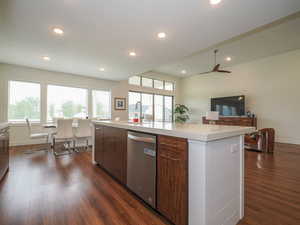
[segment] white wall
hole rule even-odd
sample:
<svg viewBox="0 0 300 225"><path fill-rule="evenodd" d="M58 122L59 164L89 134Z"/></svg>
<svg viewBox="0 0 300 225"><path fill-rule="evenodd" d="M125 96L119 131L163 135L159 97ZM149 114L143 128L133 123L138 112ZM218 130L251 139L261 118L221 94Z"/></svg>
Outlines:
<svg viewBox="0 0 300 225"><path fill-rule="evenodd" d="M112 119L119 117L123 120L128 120L128 110L118 111L114 110L114 97L125 97L128 104L128 92L129 90L161 94L178 96L179 85L178 80L180 79L169 76L153 72L142 74L145 76L152 78L161 79L174 82L176 86L176 92L161 90L150 88L145 88L128 84L128 80L121 81L119 82L92 78L63 73L54 72L36 69L20 66L4 64L0 64L0 122L4 122L7 121L8 104L8 81L13 80L31 82L37 82L41 84L41 103L46 105L47 97L47 93L46 88L47 84L61 85L84 88L88 89L89 95L88 109L92 109L91 90L95 89L106 90L111 90L112 100L111 104L112 108ZM23 124L13 124L11 127L11 145L20 145L40 143L42 142L39 140L31 140L28 138L27 127ZM41 107L41 123L33 125L33 132L41 132L43 130L41 125L46 122L46 106ZM91 110L89 110L89 117L92 117Z"/></svg>
<svg viewBox="0 0 300 225"><path fill-rule="evenodd" d="M210 98L217 97L239 95L244 94L246 97L246 110L249 110L258 116L258 128L270 127L275 128L277 142L300 144L300 73L299 69L300 57L300 49L282 54L235 66L229 69L233 71L231 75L221 74L211 74L188 78L181 79L181 89L180 102L190 107L192 111L192 120L200 120L203 115L210 109Z"/></svg>

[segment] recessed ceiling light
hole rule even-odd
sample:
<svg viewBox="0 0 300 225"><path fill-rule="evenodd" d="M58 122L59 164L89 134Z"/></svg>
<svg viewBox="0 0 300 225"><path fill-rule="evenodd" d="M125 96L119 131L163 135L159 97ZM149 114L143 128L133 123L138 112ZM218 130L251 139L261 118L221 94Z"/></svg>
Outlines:
<svg viewBox="0 0 300 225"><path fill-rule="evenodd" d="M52 60L49 58L51 57L45 56L41 57L44 59L42 60L48 61Z"/></svg>
<svg viewBox="0 0 300 225"><path fill-rule="evenodd" d="M162 32L158 33L157 35L159 39L163 39L166 38L166 33Z"/></svg>
<svg viewBox="0 0 300 225"><path fill-rule="evenodd" d="M210 0L210 4L212 5L216 5L220 3L222 0Z"/></svg>
<svg viewBox="0 0 300 225"><path fill-rule="evenodd" d="M226 57L226 61L231 61L233 59L230 57Z"/></svg>
<svg viewBox="0 0 300 225"><path fill-rule="evenodd" d="M136 53L134 52L129 52L129 55L134 57L135 55L136 57Z"/></svg>
<svg viewBox="0 0 300 225"><path fill-rule="evenodd" d="M103 68L99 68L99 72L100 71L102 72L106 70Z"/></svg>
<svg viewBox="0 0 300 225"><path fill-rule="evenodd" d="M182 70L181 72L182 74L186 74L188 72L186 70Z"/></svg>
<svg viewBox="0 0 300 225"><path fill-rule="evenodd" d="M63 29L56 27L57 28L53 28L53 32L56 34L61 35L65 34L64 33Z"/></svg>

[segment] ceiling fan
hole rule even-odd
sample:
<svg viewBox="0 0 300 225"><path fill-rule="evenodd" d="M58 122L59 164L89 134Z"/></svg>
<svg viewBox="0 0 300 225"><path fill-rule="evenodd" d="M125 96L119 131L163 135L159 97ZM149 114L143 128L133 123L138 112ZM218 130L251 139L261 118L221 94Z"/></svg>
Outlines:
<svg viewBox="0 0 300 225"><path fill-rule="evenodd" d="M215 72L224 73L231 73L231 71L227 70L221 70L220 68L220 64L217 64L217 54L219 50L217 49L213 51L215 52L214 53L215 65L212 70L205 72L196 74L196 75L200 75L207 74Z"/></svg>

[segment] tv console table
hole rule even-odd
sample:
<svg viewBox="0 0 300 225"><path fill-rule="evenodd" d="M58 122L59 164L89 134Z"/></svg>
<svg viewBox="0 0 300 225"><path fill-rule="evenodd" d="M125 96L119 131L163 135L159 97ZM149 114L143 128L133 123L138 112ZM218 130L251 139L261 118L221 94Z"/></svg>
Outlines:
<svg viewBox="0 0 300 225"><path fill-rule="evenodd" d="M219 120L215 121L215 124L220 125L225 125L242 126L253 127L257 128L257 118L255 117L219 117ZM209 120L206 120L206 117L203 117L202 120L203 124L209 124Z"/></svg>

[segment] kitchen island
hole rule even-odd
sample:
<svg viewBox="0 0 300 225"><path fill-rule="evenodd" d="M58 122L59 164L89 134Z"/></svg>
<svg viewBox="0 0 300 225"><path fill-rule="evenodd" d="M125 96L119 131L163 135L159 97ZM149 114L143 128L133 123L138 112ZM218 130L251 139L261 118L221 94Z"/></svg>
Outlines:
<svg viewBox="0 0 300 225"><path fill-rule="evenodd" d="M7 123L0 123L0 183L2 179L3 179L9 168L9 124Z"/></svg>
<svg viewBox="0 0 300 225"><path fill-rule="evenodd" d="M251 127L226 126L194 124L182 124L155 122L135 123L118 121L93 121L94 129L94 135L93 162L99 165L126 187L127 183L127 169L130 165L127 159L127 145L128 131L149 135L157 137L155 144L157 149L156 153L151 155L156 157L156 199L155 204L151 204L153 208L166 218L176 225L235 225L244 216L244 134L253 132L255 128ZM149 150L145 148L144 152L148 154Z"/></svg>

